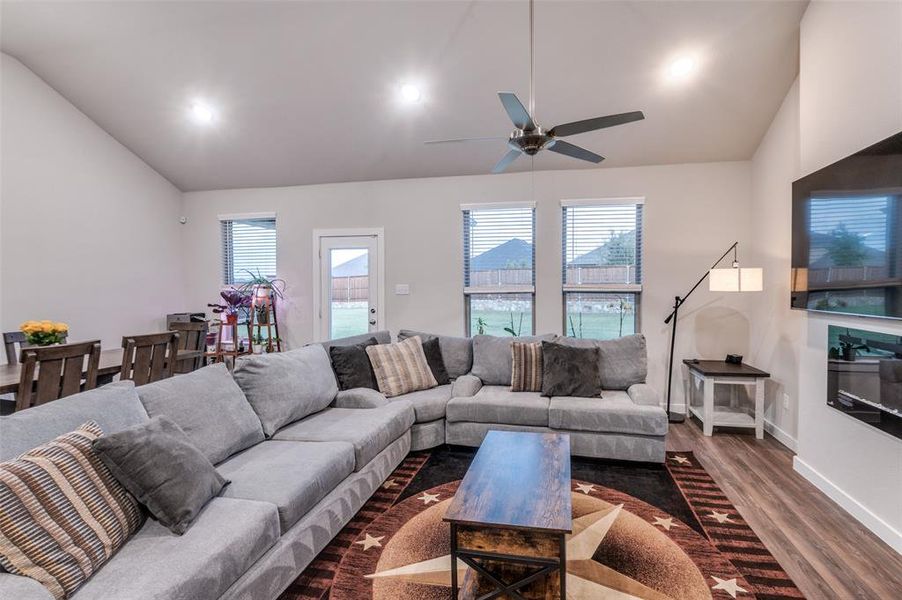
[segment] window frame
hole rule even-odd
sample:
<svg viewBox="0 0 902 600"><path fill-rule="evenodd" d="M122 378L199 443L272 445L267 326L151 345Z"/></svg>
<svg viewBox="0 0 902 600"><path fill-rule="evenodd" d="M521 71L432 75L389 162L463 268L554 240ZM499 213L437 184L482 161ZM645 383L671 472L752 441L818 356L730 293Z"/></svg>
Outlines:
<svg viewBox="0 0 902 600"><path fill-rule="evenodd" d="M462 222L462 259L463 290L464 312L464 336L469 337L475 335L471 330L471 300L472 296L491 295L529 295L531 306L530 332L524 335L534 335L536 328L536 202L496 202L494 203L481 203L461 204ZM468 257L469 239L471 232L468 220L471 213L483 210L509 210L525 209L531 212L531 244L532 248L531 269L532 285L469 286L468 277L471 271L469 263L472 257Z"/></svg>
<svg viewBox="0 0 902 600"><path fill-rule="evenodd" d="M246 281L234 278L234 237L227 242L225 238L227 226L229 229L229 235L234 235L231 229L232 223L244 221L272 221L275 240L273 247L273 260L277 271L278 268L278 223L277 214L273 212L266 212L262 213L246 213L218 215L220 234L220 270L219 277L221 290L246 283ZM277 272L271 274L263 273L264 276L278 277Z"/></svg>
<svg viewBox="0 0 902 600"><path fill-rule="evenodd" d="M641 317L642 297L645 280L644 248L645 244L645 220L646 216L644 195L633 197L611 197L561 200L561 277L562 303L561 307L562 331L568 336L568 296L572 294L632 294L634 298L634 330L632 334L642 333L642 321ZM631 206L638 208L637 229L638 241L636 246L638 271L639 275L637 283L608 284L567 284L567 209L580 207Z"/></svg>

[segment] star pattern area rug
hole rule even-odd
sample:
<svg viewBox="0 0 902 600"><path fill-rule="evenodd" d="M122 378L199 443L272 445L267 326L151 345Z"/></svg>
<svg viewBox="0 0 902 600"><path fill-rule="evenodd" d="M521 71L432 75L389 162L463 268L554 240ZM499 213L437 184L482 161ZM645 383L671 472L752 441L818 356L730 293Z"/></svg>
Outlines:
<svg viewBox="0 0 902 600"><path fill-rule="evenodd" d="M802 599L803 595L713 480L690 452L668 453L665 466L572 458L573 533L567 539L567 599L657 600L678 599L750 599L767 600ZM430 451L411 453L347 525L284 593L280 600L446 600L449 596L451 575L449 528L441 519L475 454L475 449L444 447ZM467 569L459 563L460 575Z"/></svg>

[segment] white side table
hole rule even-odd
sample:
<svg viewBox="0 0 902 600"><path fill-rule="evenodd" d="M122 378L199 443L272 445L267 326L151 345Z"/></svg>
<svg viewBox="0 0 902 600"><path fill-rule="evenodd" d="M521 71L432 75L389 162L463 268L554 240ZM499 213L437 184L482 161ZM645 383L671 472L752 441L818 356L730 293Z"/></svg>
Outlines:
<svg viewBox="0 0 902 600"><path fill-rule="evenodd" d="M735 364L713 360L686 360L682 361L688 368L689 376L685 381L685 399L687 414L691 413L702 421L704 436L711 436L715 426L755 429L756 438L763 439L764 406L764 391L765 381L770 374L745 364ZM729 406L714 406L714 390L716 385L746 386L755 385L754 415L750 415L742 408L733 403ZM693 390L698 386L694 384L700 384L703 389L703 401L701 406L693 406Z"/></svg>

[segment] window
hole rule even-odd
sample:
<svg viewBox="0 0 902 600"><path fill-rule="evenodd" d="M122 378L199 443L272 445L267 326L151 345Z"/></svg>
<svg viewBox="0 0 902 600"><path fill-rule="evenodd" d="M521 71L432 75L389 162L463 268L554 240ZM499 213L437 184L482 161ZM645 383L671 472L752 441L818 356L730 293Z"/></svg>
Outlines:
<svg viewBox="0 0 902 600"><path fill-rule="evenodd" d="M625 199L562 201L562 272L564 303L564 331L567 336L598 339L610 339L639 332L639 309L642 284L642 221L643 199Z"/></svg>
<svg viewBox="0 0 902 600"><path fill-rule="evenodd" d="M464 289L467 336L482 333L494 335L531 335L534 330L535 266L535 212L533 204L463 205L464 271Z"/></svg>
<svg viewBox="0 0 902 600"><path fill-rule="evenodd" d="M272 278L276 277L276 223L275 216L256 216L245 218L221 217L222 268L221 273L223 285L239 284L248 280L251 272Z"/></svg>

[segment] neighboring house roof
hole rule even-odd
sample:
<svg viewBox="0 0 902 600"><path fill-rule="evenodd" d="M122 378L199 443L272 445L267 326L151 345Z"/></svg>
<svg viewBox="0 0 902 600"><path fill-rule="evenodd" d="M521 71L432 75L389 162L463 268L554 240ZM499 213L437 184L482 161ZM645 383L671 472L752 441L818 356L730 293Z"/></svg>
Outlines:
<svg viewBox="0 0 902 600"><path fill-rule="evenodd" d="M829 234L810 232L809 253L809 268L814 269L825 269L835 266L829 254L829 248L834 238ZM864 253L864 258L860 266L877 267L886 266L886 252L866 245L862 245L862 249Z"/></svg>
<svg viewBox="0 0 902 600"><path fill-rule="evenodd" d="M332 277L346 277L365 276L369 274L368 265L368 252L362 255L332 267Z"/></svg>
<svg viewBox="0 0 902 600"><path fill-rule="evenodd" d="M510 268L515 265L527 268L532 264L532 244L518 238L513 238L472 258L470 267L472 271L484 271Z"/></svg>
<svg viewBox="0 0 902 600"><path fill-rule="evenodd" d="M567 264L574 265L605 265L610 263L610 253L611 249L621 247L625 244L635 246L636 234L636 230L630 230L614 238L592 250L573 259Z"/></svg>

